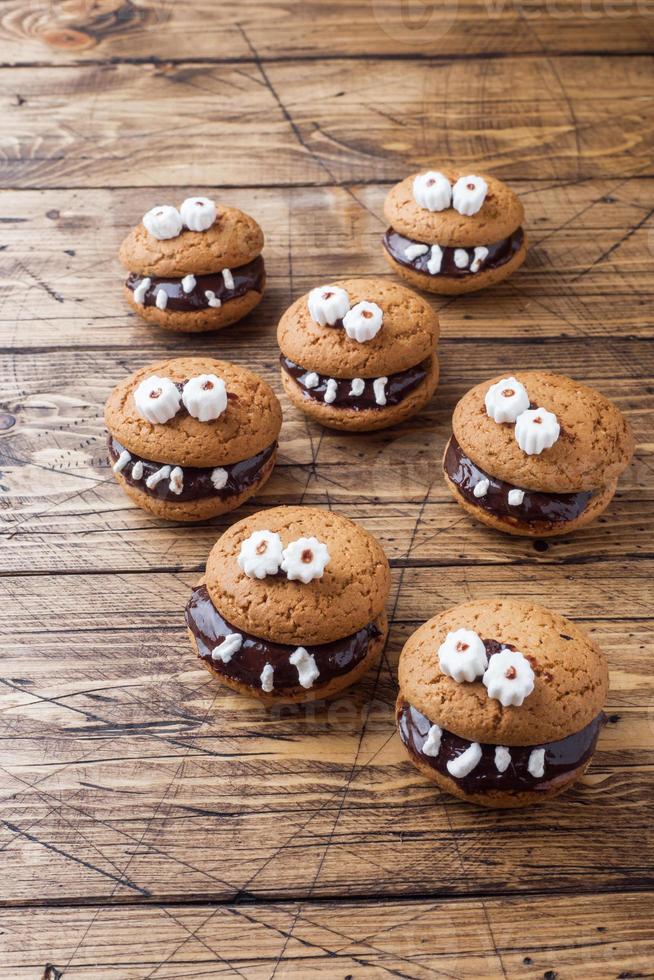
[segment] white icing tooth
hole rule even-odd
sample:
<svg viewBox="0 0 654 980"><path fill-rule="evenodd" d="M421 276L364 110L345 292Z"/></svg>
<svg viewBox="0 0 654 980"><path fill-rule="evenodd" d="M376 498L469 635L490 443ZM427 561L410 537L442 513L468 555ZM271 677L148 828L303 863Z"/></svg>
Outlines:
<svg viewBox="0 0 654 980"><path fill-rule="evenodd" d="M435 275L440 273L442 264L443 254L442 248L439 245L435 244L431 246L431 253L430 258L427 264L427 268L430 274Z"/></svg>
<svg viewBox="0 0 654 980"><path fill-rule="evenodd" d="M461 628L457 630L449 632L438 650L439 665L443 673L450 677L457 683L471 682L484 673L488 663L488 659L485 646L482 639L475 631Z"/></svg>
<svg viewBox="0 0 654 980"><path fill-rule="evenodd" d="M148 489L154 489L161 481L169 479L171 470L170 465L165 465L149 476L146 480L146 485Z"/></svg>
<svg viewBox="0 0 654 980"><path fill-rule="evenodd" d="M131 460L131 454L127 450L123 450L114 464L112 468L114 473L120 473Z"/></svg>
<svg viewBox="0 0 654 980"><path fill-rule="evenodd" d="M385 406L387 401L385 389L388 381L388 377L381 377L374 380L373 384L373 388L376 404L379 406Z"/></svg>
<svg viewBox="0 0 654 980"><path fill-rule="evenodd" d="M273 691L273 681L274 669L270 663L266 663L264 666L260 676L261 688L265 693L269 693Z"/></svg>
<svg viewBox="0 0 654 980"><path fill-rule="evenodd" d="M525 495L524 491L518 488L514 488L508 492L508 502L510 506L518 506L522 504Z"/></svg>
<svg viewBox="0 0 654 980"><path fill-rule="evenodd" d="M375 302L361 301L347 311L343 319L343 326L349 338L361 343L367 342L374 338L383 326L383 311Z"/></svg>
<svg viewBox="0 0 654 980"><path fill-rule="evenodd" d="M454 185L452 192L452 205L456 211L465 216L472 216L480 210L484 203L488 189L486 181L481 177L474 175L470 175L459 178Z"/></svg>
<svg viewBox="0 0 654 980"><path fill-rule="evenodd" d="M178 495L182 493L183 489L183 469L178 466L173 468L170 475L169 490Z"/></svg>
<svg viewBox="0 0 654 980"><path fill-rule="evenodd" d="M228 401L225 383L222 379L213 374L205 374L191 378L185 383L182 393L182 402L191 416L202 422L214 421L227 409Z"/></svg>
<svg viewBox="0 0 654 980"><path fill-rule="evenodd" d="M164 288L159 288L156 294L155 301L156 307L160 310L165 310L167 306L168 300L168 295Z"/></svg>
<svg viewBox="0 0 654 980"><path fill-rule="evenodd" d="M542 408L524 410L517 418L514 432L516 440L521 450L529 455L537 455L554 445L560 434L560 427L556 415Z"/></svg>
<svg viewBox="0 0 654 980"><path fill-rule="evenodd" d="M145 299L145 295L151 284L151 279L148 277L144 277L133 290L133 298L136 303L143 306Z"/></svg>
<svg viewBox="0 0 654 980"><path fill-rule="evenodd" d="M482 262L486 259L489 251L485 246L474 247L474 256L470 268L472 273L478 272Z"/></svg>
<svg viewBox="0 0 654 980"><path fill-rule="evenodd" d="M311 290L308 296L307 305L311 318L317 323L322 326L328 325L333 326L340 320L342 320L350 308L349 296L345 290L340 287L331 285L325 285Z"/></svg>
<svg viewBox="0 0 654 980"><path fill-rule="evenodd" d="M329 552L326 545L314 537L300 538L290 543L284 550L280 568L286 573L288 580L298 580L307 585L312 580L323 576L325 568L330 559Z"/></svg>
<svg viewBox="0 0 654 980"><path fill-rule="evenodd" d="M545 748L539 748L533 750L530 754L528 762L528 771L531 776L535 778L541 778L544 776L545 766Z"/></svg>
<svg viewBox="0 0 654 980"><path fill-rule="evenodd" d="M469 256L467 250L462 248L456 248L454 254L454 262L457 268L464 269L468 266L469 262Z"/></svg>
<svg viewBox="0 0 654 980"><path fill-rule="evenodd" d="M214 291L210 290L205 290L205 297L207 300L208 306L212 308L220 308L222 304L221 300L217 298Z"/></svg>
<svg viewBox="0 0 654 980"><path fill-rule="evenodd" d="M187 274L181 281L181 285L184 293L187 294L191 292L195 288L196 284L196 278L191 274Z"/></svg>
<svg viewBox="0 0 654 980"><path fill-rule="evenodd" d="M534 689L535 676L530 663L522 653L505 648L490 657L487 668L483 675L482 681L487 689L488 697L499 701L504 707L513 706L519 707Z"/></svg>
<svg viewBox="0 0 654 980"><path fill-rule="evenodd" d="M278 533L267 530L259 530L254 532L242 542L237 562L246 575L251 578L263 579L268 575L275 575L279 570L283 556L283 549L281 539Z"/></svg>
<svg viewBox="0 0 654 980"><path fill-rule="evenodd" d="M185 199L180 208L180 212L181 218L184 224L189 230L199 232L208 230L213 225L217 213L214 201L205 197L195 197Z"/></svg>
<svg viewBox="0 0 654 980"><path fill-rule="evenodd" d="M313 655L309 654L305 648L299 646L289 658L289 662L298 669L298 679L301 686L306 689L311 688L320 675Z"/></svg>
<svg viewBox="0 0 654 980"><path fill-rule="evenodd" d="M304 386L309 389L312 389L318 386L319 382L319 375L315 372L310 372L304 376L303 382Z"/></svg>
<svg viewBox="0 0 654 980"><path fill-rule="evenodd" d="M445 210L450 207L452 195L452 189L449 179L440 172L432 171L415 176L413 183L413 193L414 199L419 206L433 212Z"/></svg>
<svg viewBox="0 0 654 980"><path fill-rule="evenodd" d="M136 480L140 480L142 478L144 469L142 460L137 460L134 464L132 468L131 475L132 479Z"/></svg>
<svg viewBox="0 0 654 980"><path fill-rule="evenodd" d="M503 379L490 386L485 396L485 404L487 415L497 423L514 422L522 412L529 408L530 401L525 386L512 376Z"/></svg>
<svg viewBox="0 0 654 980"><path fill-rule="evenodd" d="M420 256L427 253L429 250L429 245L418 243L414 243L407 247L404 253L406 258L411 261Z"/></svg>
<svg viewBox="0 0 654 980"><path fill-rule="evenodd" d="M220 466L213 469L211 476L211 482L216 490L220 490L224 488L228 479L228 471Z"/></svg>
<svg viewBox="0 0 654 980"><path fill-rule="evenodd" d="M494 759L495 766L499 773L504 773L510 764L511 760L510 752L508 748L501 746L497 746L495 750Z"/></svg>
<svg viewBox="0 0 654 980"><path fill-rule="evenodd" d="M177 237L182 230L182 219L176 208L168 205L161 205L153 208L144 215L142 219L143 224L150 235L159 240L164 240Z"/></svg>
<svg viewBox="0 0 654 980"><path fill-rule="evenodd" d="M230 290L234 290L234 281L233 276L231 270L226 268L222 270L222 275L224 283L226 289Z"/></svg>
<svg viewBox="0 0 654 980"><path fill-rule="evenodd" d="M482 752L480 744L472 742L469 746L461 755L447 762L447 769L449 773L453 778L458 779L464 778L471 773L481 760Z"/></svg>
<svg viewBox="0 0 654 980"><path fill-rule="evenodd" d="M489 479L482 479L474 486L473 491L473 495L477 498L483 497L487 494L490 484Z"/></svg>
<svg viewBox="0 0 654 980"><path fill-rule="evenodd" d="M138 413L149 422L163 424L171 420L180 408L181 396L176 386L170 379L152 375L140 382L134 391L133 398Z"/></svg>
<svg viewBox="0 0 654 980"><path fill-rule="evenodd" d="M327 380L326 389L324 396L324 403L330 404L334 402L336 398L337 394L337 381L331 378Z"/></svg>
<svg viewBox="0 0 654 980"><path fill-rule="evenodd" d="M237 633L232 633L226 635L221 643L214 648L211 652L211 657L215 660L220 659L223 663L227 663L232 659L233 655L241 649L243 641L242 635Z"/></svg>
<svg viewBox="0 0 654 980"><path fill-rule="evenodd" d="M423 754L434 758L438 756L440 750L442 735L442 730L438 725L434 724L430 728L421 750Z"/></svg>
<svg viewBox="0 0 654 980"><path fill-rule="evenodd" d="M358 378L354 378L351 383L349 395L357 397L364 393L365 387L365 383L363 379Z"/></svg>

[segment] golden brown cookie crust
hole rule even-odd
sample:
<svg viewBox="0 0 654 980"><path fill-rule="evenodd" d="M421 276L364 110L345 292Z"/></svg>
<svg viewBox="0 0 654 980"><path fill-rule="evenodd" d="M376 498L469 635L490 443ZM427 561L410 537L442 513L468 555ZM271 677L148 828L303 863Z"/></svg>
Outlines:
<svg viewBox="0 0 654 980"><path fill-rule="evenodd" d="M463 216L452 207L439 212L432 212L419 206L413 196L413 181L417 174L413 174L397 184L388 192L384 207L384 213L390 225L401 234L415 241L449 247L473 247L495 243L508 237L522 225L524 218L524 211L521 201L513 191L497 177L483 173L477 174L473 167L464 171L441 167L439 171L449 178L452 184L461 176L472 174L483 177L488 186L488 192L481 208L474 216Z"/></svg>
<svg viewBox="0 0 654 980"><path fill-rule="evenodd" d="M359 525L333 512L316 508L289 506L261 511L234 524L218 539L207 560L206 584L211 600L224 618L238 629L262 638L289 645L320 644L350 635L376 619L382 613L390 588L390 572L387 559L379 542ZM306 584L288 580L285 575L269 576L261 580L247 577L237 564L241 543L255 531L264 529L279 533L284 547L298 538L314 536L327 545L331 557L323 576Z"/></svg>
<svg viewBox="0 0 654 980"><path fill-rule="evenodd" d="M263 233L257 222L249 215L236 208L217 203L217 219L208 231L196 232L185 229L175 238L158 240L148 232L142 223L131 230L120 246L119 258L126 270L144 276L181 278L188 274L201 275L238 267L251 261L261 253L264 243Z"/></svg>
<svg viewBox="0 0 654 980"><path fill-rule="evenodd" d="M331 284L347 290L352 306L363 300L374 302L383 309L383 326L372 340L361 343L349 338L344 329L319 325L312 319L307 306L308 293L296 300L281 318L277 333L278 344L283 354L307 370L339 378L373 378L400 372L416 365L432 354L438 341L439 323L437 315L428 302L407 288L380 278L341 279Z"/></svg>
<svg viewBox="0 0 654 980"><path fill-rule="evenodd" d="M522 488L557 493L577 492L607 486L616 480L629 463L634 451L634 440L626 419L617 407L599 392L565 376L536 371L507 372L476 386L464 395L455 408L452 423L454 435L463 450L478 467L494 477ZM516 442L513 423L496 424L486 413L484 398L491 385L507 376L513 376L524 385L533 404L555 413L561 427L561 435L555 444L538 455L526 455Z"/></svg>
<svg viewBox="0 0 654 980"><path fill-rule="evenodd" d="M240 320L255 308L261 301L265 284L265 277L260 291L251 290L242 296L230 299L217 308L207 307L206 309L194 312L184 312L169 310L161 310L154 306L147 306L133 302L133 291L124 286L124 294L131 308L145 321L156 324L166 330L185 333L207 332L229 326Z"/></svg>
<svg viewBox="0 0 654 980"><path fill-rule="evenodd" d="M399 684L401 696L434 723L467 740L510 747L536 745L559 740L580 731L598 715L604 705L608 688L608 669L604 656L580 627L555 612L534 603L511 599L470 601L433 617L409 637L402 651L399 664ZM499 701L490 699L481 681L458 683L441 672L437 651L448 633L461 628L474 630L484 639L493 639L513 646L531 660L536 677L534 690L520 706L503 707Z"/></svg>
<svg viewBox="0 0 654 980"><path fill-rule="evenodd" d="M438 275L430 275L408 267L396 261L388 252L386 248L382 247L387 262L394 272L414 287L428 292L440 295L462 295L490 287L503 281L523 264L527 251L528 244L526 235L521 248L506 262L496 268L488 268L469 276L459 278L454 276Z"/></svg>
<svg viewBox="0 0 654 980"><path fill-rule="evenodd" d="M463 496L444 471L445 483L456 501L469 515L487 526L499 531L517 536L536 538L563 536L573 533L596 519L609 505L614 497L617 486L617 480L595 493L587 506L577 518L554 527L550 527L546 524L527 524L509 516L495 515L483 508L472 503Z"/></svg>
<svg viewBox="0 0 654 980"><path fill-rule="evenodd" d="M364 676L376 662L384 648L388 634L388 622L386 614L382 612L375 624L382 634L370 642L366 655L352 670L322 685L316 684L313 688L305 689L300 686L293 692L282 695L276 695L249 686L223 674L213 667L212 663L205 658L200 658L203 665L216 680L242 695L253 697L268 706L279 704L299 703L311 701L328 700L354 684ZM199 653L194 635L188 630L192 645L199 658Z"/></svg>
<svg viewBox="0 0 654 980"><path fill-rule="evenodd" d="M324 426L344 431L373 431L396 425L419 412L430 399L437 387L439 375L439 362L434 354L429 361L428 373L423 381L398 404L384 408L356 411L352 409L338 408L304 396L298 384L282 368L281 373L282 384L289 399L296 408Z"/></svg>
<svg viewBox="0 0 654 980"><path fill-rule="evenodd" d="M221 466L250 458L269 446L277 439L282 422L281 407L271 387L255 373L237 365L204 356L176 358L148 365L118 384L111 393L105 409L105 422L111 434L131 453L153 461L191 467ZM212 422L202 422L192 417L183 408L166 424L152 424L138 414L132 393L141 381L153 374L167 377L174 381L183 381L204 373L213 373L224 380L230 397L226 411Z"/></svg>
<svg viewBox="0 0 654 980"><path fill-rule="evenodd" d="M235 510L252 497L265 485L273 470L277 454L276 450L262 468L256 480L245 491L222 498L218 495L177 503L173 501L160 499L127 482L121 473L114 473L115 478L129 498L142 509L160 518L171 521L200 522Z"/></svg>

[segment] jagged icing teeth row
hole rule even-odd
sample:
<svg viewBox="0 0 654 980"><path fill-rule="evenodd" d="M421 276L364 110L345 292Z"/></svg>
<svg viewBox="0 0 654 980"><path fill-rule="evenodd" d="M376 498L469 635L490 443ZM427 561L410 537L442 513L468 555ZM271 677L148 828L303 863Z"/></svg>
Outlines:
<svg viewBox="0 0 654 980"><path fill-rule="evenodd" d="M143 277L132 291L133 301L139 305L145 305L145 297L152 284L151 277ZM155 295L155 305L160 310L166 310L168 303L168 292L160 286ZM205 290L204 294L207 302L207 308L219 308L223 305L221 299L216 296L214 290ZM180 280L183 292L188 294L195 288L197 281L193 274L189 274ZM230 269L226 268L221 271L225 288L229 290L234 290L234 278Z"/></svg>
<svg viewBox="0 0 654 980"><path fill-rule="evenodd" d="M441 272L443 257L443 248L437 244L430 245L419 243L415 243L405 248L405 257L411 261L431 251L427 266L429 274L436 275ZM486 246L479 246L474 248L474 253L471 263L467 248L458 248L454 250L454 264L460 269L470 268L470 272L477 273L490 252Z"/></svg>
<svg viewBox="0 0 654 980"><path fill-rule="evenodd" d="M314 656L303 647L298 647L289 657L289 663L297 668L298 682L305 689L311 688L319 677L319 671ZM241 649L243 642L243 636L239 633L230 633L211 652L211 656L214 661L220 660L225 664L229 663L235 654ZM274 667L266 661L260 676L261 689L268 694L274 690Z"/></svg>
<svg viewBox="0 0 654 980"><path fill-rule="evenodd" d="M184 490L184 472L182 467L165 464L145 479L145 486L152 491L163 480L169 480L169 490L179 496ZM221 467L215 467L211 474L211 482L216 490L222 490L226 485L228 478L228 471ZM131 461L132 457L128 450L122 450L112 468L114 473L121 473ZM137 460L133 465L131 471L131 480L138 481L142 479L144 468L142 460Z"/></svg>
<svg viewBox="0 0 654 980"><path fill-rule="evenodd" d="M448 760L446 767L449 774L456 779L462 779L472 773L481 760L482 756L481 744L472 741L466 750L456 758ZM443 730L434 723L430 728L426 739L421 750L423 754L432 758L437 758L440 752ZM528 773L535 778L543 778L545 770L545 748L534 748L529 755L528 766ZM511 763L510 749L504 746L496 746L494 757L495 766L499 773L504 773Z"/></svg>

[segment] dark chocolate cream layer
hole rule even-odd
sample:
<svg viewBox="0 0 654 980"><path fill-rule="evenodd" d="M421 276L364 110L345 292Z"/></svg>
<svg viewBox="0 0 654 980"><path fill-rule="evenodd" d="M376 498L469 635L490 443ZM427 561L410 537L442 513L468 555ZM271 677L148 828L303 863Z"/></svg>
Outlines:
<svg viewBox="0 0 654 980"><path fill-rule="evenodd" d="M181 492L177 493L170 486L172 472L178 465L147 460L131 453L119 470L126 482L153 497L174 502L190 501L208 497L226 498L243 492L256 482L263 468L275 451L277 443L275 442L259 453L245 460L219 467L198 468L182 466ZM128 452L113 436L109 435L108 444L110 462L115 465L121 458L121 454ZM162 474L156 483L151 478L156 474ZM151 486L146 485L151 480Z"/></svg>
<svg viewBox="0 0 654 980"><path fill-rule="evenodd" d="M442 247L442 257L440 271L435 273L430 272L428 265L431 258L431 246L422 254L411 259L406 256L406 249L423 243L407 238L391 227L386 231L383 241L386 250L395 261L416 271L428 275L438 275L459 278L473 276L483 270L498 268L510 260L521 249L524 239L523 229L520 227L507 238L484 246L488 253L474 267L475 255L474 248L459 249L446 246ZM465 267L459 267L455 261L455 252L467 252L468 261Z"/></svg>
<svg viewBox="0 0 654 980"><path fill-rule="evenodd" d="M348 408L356 411L382 408L397 405L412 391L422 383L427 375L429 364L425 362L401 372L389 375L383 387L383 402L375 390L375 382L382 379L356 379L363 385L362 390L356 393L357 389L353 388L353 379L334 378L308 371L282 354L280 360L282 368L300 387L304 396L335 407ZM329 386L334 396L326 402L325 396ZM307 385L307 379L312 383L311 387Z"/></svg>
<svg viewBox="0 0 654 980"><path fill-rule="evenodd" d="M151 280L142 297L142 306L157 306L157 293L163 289L167 297L165 309L177 312L195 312L209 308L210 300L219 300L221 305L232 299L242 296L251 291L262 292L265 270L262 256L258 256L247 264L230 269L234 288L226 286L222 271L210 274L193 276L194 282L192 286L188 277L180 278L159 278L142 276L131 272L126 281L126 287L133 292L147 277Z"/></svg>
<svg viewBox="0 0 654 980"><path fill-rule="evenodd" d="M456 778L447 770L447 764L462 755L473 743L443 729L437 756L425 754L423 750L432 722L408 702L403 702L398 709L397 715L400 737L413 756L443 775L453 779L467 793L481 793L489 791L544 791L557 785L569 774L584 764L593 754L600 731L607 718L602 712L582 730L558 741L537 745L507 748L510 759L504 771L499 771L496 745L480 743L481 757L472 770L463 778ZM532 775L529 764L532 753L544 750L543 775ZM499 758L502 769L507 760L503 752Z"/></svg>
<svg viewBox="0 0 654 980"><path fill-rule="evenodd" d="M204 584L194 588L185 613L187 624L196 641L200 657L209 662L213 670L258 690L262 689L261 675L266 664L272 667L272 692L282 693L300 687L298 669L289 659L298 648L262 639L244 632L226 621L215 607ZM319 688L334 678L348 673L366 656L370 642L382 634L373 622L345 638L323 644L303 647L314 660L319 673L312 687ZM242 644L226 663L218 656L212 657L212 652L230 633L242 636Z"/></svg>
<svg viewBox="0 0 654 980"><path fill-rule="evenodd" d="M479 468L464 452L453 435L448 445L444 460L444 469L446 474L464 498L473 504L499 517L512 517L521 523L553 526L562 525L579 517L587 506L593 495L592 491L559 494L525 490L522 502L512 506L508 500L509 491L519 488L493 477ZM474 489L482 480L488 481L488 488L483 496L475 496Z"/></svg>

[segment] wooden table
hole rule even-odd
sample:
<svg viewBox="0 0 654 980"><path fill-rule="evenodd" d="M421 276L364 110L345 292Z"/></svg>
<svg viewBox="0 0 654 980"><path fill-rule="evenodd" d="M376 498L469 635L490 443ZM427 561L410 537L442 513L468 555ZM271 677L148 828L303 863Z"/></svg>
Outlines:
<svg viewBox="0 0 654 980"><path fill-rule="evenodd" d="M447 977L609 978L651 976L654 963L652 773L654 761L652 359L653 216L652 95L654 12L625 1L545 4L447 0L437 7L386 0L170 2L5 0L0 9L3 178L0 219L2 395L0 408L3 608L0 971L3 980L168 980L172 978ZM280 391L273 329L281 312L303 290L341 275L388 274L380 249L383 198L390 184L416 168L454 163L493 170L523 195L532 245L526 265L511 281L485 294L435 302L442 319L442 385L429 408L402 428L369 436L338 435L310 424L286 404L280 463L255 506L303 502L349 514L381 538L393 565L392 634L382 662L362 684L330 705L271 712L221 689L198 664L187 645L182 609L223 522L173 527L136 510L120 492L107 467L101 413L108 391L123 375L166 354L211 352L261 371ZM450 604L496 594L534 597L585 625L607 653L611 667L610 719L591 770L580 786L557 802L526 812L486 813L440 795L407 764L391 723L398 651L416 624ZM535 367L558 370L597 386L626 412L637 434L638 452L606 517L567 540L533 543L500 536L472 523L448 497L438 471L454 403L468 387L496 373ZM270 286L261 309L246 322L220 334L185 338L151 330L127 312L116 246L147 207L198 192L211 194L254 213L265 230Z"/></svg>

